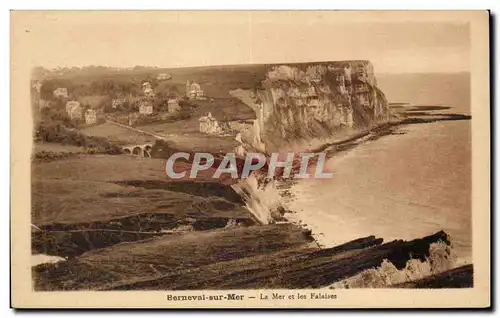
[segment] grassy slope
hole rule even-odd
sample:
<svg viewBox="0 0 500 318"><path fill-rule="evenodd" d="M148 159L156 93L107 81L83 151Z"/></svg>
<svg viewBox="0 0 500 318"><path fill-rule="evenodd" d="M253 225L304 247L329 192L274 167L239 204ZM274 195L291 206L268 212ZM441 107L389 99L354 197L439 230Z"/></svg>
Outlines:
<svg viewBox="0 0 500 318"><path fill-rule="evenodd" d="M41 143L35 143L34 146L34 153L42 151L46 152L63 153L84 153L85 149L82 147L75 146L69 145L65 145L57 143L39 142Z"/></svg>
<svg viewBox="0 0 500 318"><path fill-rule="evenodd" d="M232 152L239 143L231 136L212 136L200 133L198 118L193 118L172 123L162 123L140 126L136 127L144 131L164 136L165 139L175 143L177 148L182 149L187 149L190 151L205 151L217 153L220 152ZM104 124L98 125L82 129L83 134L90 136L103 137L118 145L134 145L150 143L154 143L157 138L109 123Z"/></svg>
<svg viewBox="0 0 500 318"><path fill-rule="evenodd" d="M201 232L195 232L184 234L180 237L174 236L165 236L137 242L120 244L107 248L88 252L76 259L61 263L57 266L43 265L34 269L36 289L106 289L115 286L154 279L169 273L194 269L210 264L218 264L223 267L225 262L237 259L259 255L266 255L283 250L296 248L300 249L307 248L310 242L310 238L296 227L292 225L275 226L238 227Z"/></svg>
<svg viewBox="0 0 500 318"><path fill-rule="evenodd" d="M443 231L427 237L410 241L400 240L382 244L382 240L374 237L367 237L332 248L322 250L312 246L310 236L290 224L249 227L234 227L202 232L185 233L180 236L163 237L148 239L139 242L119 244L108 248L88 252L75 259L54 265L42 265L33 269L36 284L35 288L39 290L56 290L95 289L100 290L117 289L121 290L146 289L152 290L261 288L317 288L326 286L369 269L377 267L387 259L398 268L403 268L411 258L422 260L428 255L431 244L448 239Z"/></svg>
<svg viewBox="0 0 500 318"><path fill-rule="evenodd" d="M171 180L164 174L165 160L153 159L124 155L76 155L69 158L54 161L34 162L32 166L32 248L33 252L66 257L74 257L91 250L112 246L119 243L137 241L156 236L172 235L178 231L202 231L223 227L231 223L246 226L256 223L248 211L244 208L240 198L229 186L211 178L214 171L204 171L199 173L197 180ZM187 170L190 164L181 163L176 166L176 170Z"/></svg>
<svg viewBox="0 0 500 318"><path fill-rule="evenodd" d="M32 211L33 223L38 225L54 223L70 223L89 222L114 218L118 218L143 213L165 213L177 215L205 216L204 212L197 206L206 201L219 201L228 203L210 207L212 217L249 217L247 211L231 202L227 201L223 196L207 197L189 194L195 190L183 189L191 183L186 183L174 188L143 188L116 184L116 182L138 180L165 183L171 182L164 173L165 161L158 159L152 159L123 155L119 156L99 155L83 155L68 159L48 162L34 163L32 167L32 201L33 207ZM197 182L215 182L210 177L213 171L200 172Z"/></svg>
<svg viewBox="0 0 500 318"><path fill-rule="evenodd" d="M86 135L90 136L103 137L108 139L112 142L117 144L126 145L142 144L154 142L155 138L154 137L139 133L126 128L115 125L111 123L104 123L104 124L92 126L82 129L82 132Z"/></svg>

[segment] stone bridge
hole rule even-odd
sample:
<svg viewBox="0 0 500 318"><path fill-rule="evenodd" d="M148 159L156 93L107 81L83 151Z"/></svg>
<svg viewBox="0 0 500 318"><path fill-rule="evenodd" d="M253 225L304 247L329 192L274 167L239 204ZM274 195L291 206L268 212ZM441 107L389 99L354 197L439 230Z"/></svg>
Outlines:
<svg viewBox="0 0 500 318"><path fill-rule="evenodd" d="M153 144L151 143L145 143L147 144L130 145L122 147L122 152L126 154L131 154L144 157L151 157L151 152ZM138 133L152 137L159 140L166 140L164 136L156 134L139 129L126 125L119 123L108 118L106 122L116 125L120 127L125 128Z"/></svg>
<svg viewBox="0 0 500 318"><path fill-rule="evenodd" d="M131 154L144 157L151 157L151 152L153 145L152 143L145 143L147 144L135 145L131 145L122 147L122 152L126 154Z"/></svg>

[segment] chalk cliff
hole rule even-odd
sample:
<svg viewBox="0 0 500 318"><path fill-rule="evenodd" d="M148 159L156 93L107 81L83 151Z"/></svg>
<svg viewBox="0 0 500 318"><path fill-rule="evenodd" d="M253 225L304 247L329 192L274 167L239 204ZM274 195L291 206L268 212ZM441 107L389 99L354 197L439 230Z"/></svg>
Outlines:
<svg viewBox="0 0 500 318"><path fill-rule="evenodd" d="M342 61L338 62L330 62L294 64L275 66L268 70L260 86L252 90L235 90L230 93L240 99L254 110L257 118L254 124L254 140L250 141L254 146L267 151L275 151L280 149L286 144L298 140L307 140L313 138L323 138L344 131L355 131L365 129L389 120L390 114L387 101L382 91L378 88L372 64L368 61Z"/></svg>

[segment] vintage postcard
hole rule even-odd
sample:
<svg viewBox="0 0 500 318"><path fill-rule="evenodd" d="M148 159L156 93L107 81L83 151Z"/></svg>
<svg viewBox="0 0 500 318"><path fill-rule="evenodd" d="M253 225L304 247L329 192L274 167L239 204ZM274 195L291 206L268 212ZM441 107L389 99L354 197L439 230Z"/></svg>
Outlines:
<svg viewBox="0 0 500 318"><path fill-rule="evenodd" d="M12 11L11 20L12 225L12 307L19 308L447 308L490 306L490 189L489 12L480 11Z"/></svg>

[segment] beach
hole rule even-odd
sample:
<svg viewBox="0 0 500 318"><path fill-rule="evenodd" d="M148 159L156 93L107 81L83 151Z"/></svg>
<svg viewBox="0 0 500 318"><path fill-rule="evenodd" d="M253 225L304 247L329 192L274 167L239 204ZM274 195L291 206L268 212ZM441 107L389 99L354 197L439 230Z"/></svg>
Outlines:
<svg viewBox="0 0 500 318"><path fill-rule="evenodd" d="M454 253L458 263L472 263L471 240L471 129L469 120L452 120L396 126L392 133L372 140L368 138L344 151L330 153L326 168L335 174L331 179L310 179L297 181L289 189L291 196L285 199L286 209L292 212L286 214L286 218L311 230L317 242L324 247L335 246L359 237L370 235L381 237L386 241L419 237L442 229L451 235ZM465 86L469 79L463 74L453 76L428 75L405 78L397 75L382 76L380 85L387 91L391 100L413 102L421 108L444 107L430 112L430 117L414 111L415 118L429 118L438 114L470 114L469 91L464 89L459 97L447 89L440 90L439 86L447 88L452 83L456 86ZM393 89L397 81L407 81L413 89L405 91ZM402 107L408 109L413 106L409 103Z"/></svg>
<svg viewBox="0 0 500 318"><path fill-rule="evenodd" d="M356 147L331 158L327 163L327 167L334 172L333 178L301 180L291 188L292 198L287 204L287 208L296 212L285 216L290 220L301 221L311 228L320 244L324 246L334 246L359 237L373 235L389 240L417 237L442 229L451 234L457 252L461 258L470 261L471 249L470 166L470 127L468 121L456 121L402 126L397 130L403 134L385 136L373 141L367 141Z"/></svg>

